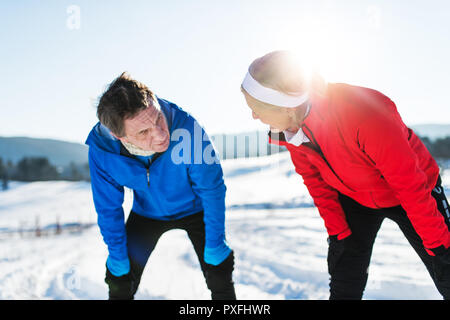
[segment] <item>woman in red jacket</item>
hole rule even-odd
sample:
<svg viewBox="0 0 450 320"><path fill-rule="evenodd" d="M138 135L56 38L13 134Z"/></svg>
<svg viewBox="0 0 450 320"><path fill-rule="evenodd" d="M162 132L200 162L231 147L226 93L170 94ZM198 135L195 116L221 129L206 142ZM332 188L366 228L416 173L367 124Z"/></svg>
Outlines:
<svg viewBox="0 0 450 320"><path fill-rule="evenodd" d="M376 235L384 218L388 218L396 222L427 268L439 291L445 299L450 299L450 217L449 206L442 187L437 164L415 133L404 124L393 102L380 92L366 88L337 83L326 83L318 77L307 79L303 72L287 52L277 51L256 59L250 66L242 84L241 89L254 118L270 125L269 142L285 146L290 153L296 172L300 174L324 222L329 236L328 269L331 276L330 287L330 299L361 299L366 285L371 254Z"/></svg>

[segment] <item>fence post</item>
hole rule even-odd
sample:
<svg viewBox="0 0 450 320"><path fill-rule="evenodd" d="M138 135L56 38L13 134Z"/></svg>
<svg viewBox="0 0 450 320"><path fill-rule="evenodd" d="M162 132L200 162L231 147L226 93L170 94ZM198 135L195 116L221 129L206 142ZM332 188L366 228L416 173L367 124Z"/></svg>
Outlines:
<svg viewBox="0 0 450 320"><path fill-rule="evenodd" d="M39 216L37 216L35 222L35 235L36 237L40 237L41 235L41 230L39 224Z"/></svg>
<svg viewBox="0 0 450 320"><path fill-rule="evenodd" d="M260 155L260 144L259 133L260 132L256 131L256 139L257 143L256 141L257 149L257 156L259 159Z"/></svg>
<svg viewBox="0 0 450 320"><path fill-rule="evenodd" d="M223 156L223 160L226 160L227 158L227 151L226 136L227 135L223 134L222 144Z"/></svg>
<svg viewBox="0 0 450 320"><path fill-rule="evenodd" d="M55 234L57 235L61 234L62 230L61 228L59 214L56 219L57 219L56 223L56 227Z"/></svg>
<svg viewBox="0 0 450 320"><path fill-rule="evenodd" d="M245 137L245 159L248 159L249 157L249 137L247 134Z"/></svg>

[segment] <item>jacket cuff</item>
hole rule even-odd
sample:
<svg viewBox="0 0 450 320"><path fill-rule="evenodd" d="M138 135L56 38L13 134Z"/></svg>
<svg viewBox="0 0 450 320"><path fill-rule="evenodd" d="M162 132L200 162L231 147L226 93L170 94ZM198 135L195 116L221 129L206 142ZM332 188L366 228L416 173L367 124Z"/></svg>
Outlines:
<svg viewBox="0 0 450 320"><path fill-rule="evenodd" d="M204 250L204 261L209 264L217 266L221 263L228 257L231 252L231 250L228 246L224 240L222 244L217 247L213 248L205 247Z"/></svg>
<svg viewBox="0 0 450 320"><path fill-rule="evenodd" d="M225 235L224 233L220 233L218 236L212 237L205 237L205 247L214 248L215 248L223 244L225 240Z"/></svg>
<svg viewBox="0 0 450 320"><path fill-rule="evenodd" d="M444 255L447 251L447 250L442 244L441 246L434 248L430 249L426 248L425 249L429 255L434 256L440 256Z"/></svg>
<svg viewBox="0 0 450 320"><path fill-rule="evenodd" d="M449 249L450 251L450 234L447 234L447 241L442 243L440 246L433 248L425 248L426 252L431 256L440 256L446 254Z"/></svg>
<svg viewBox="0 0 450 320"><path fill-rule="evenodd" d="M130 271L130 263L128 258L126 259L120 260L116 260L108 256L106 263L106 265L108 269L114 276L119 277L129 273Z"/></svg>
<svg viewBox="0 0 450 320"><path fill-rule="evenodd" d="M346 230L342 232L337 235L337 239L340 240L344 239L351 235L352 233L350 229L346 229Z"/></svg>

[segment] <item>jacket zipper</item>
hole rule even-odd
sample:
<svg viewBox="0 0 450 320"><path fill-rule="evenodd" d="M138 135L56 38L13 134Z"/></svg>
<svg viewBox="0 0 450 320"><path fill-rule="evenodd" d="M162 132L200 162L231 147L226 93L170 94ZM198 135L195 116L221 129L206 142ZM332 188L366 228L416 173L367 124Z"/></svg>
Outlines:
<svg viewBox="0 0 450 320"><path fill-rule="evenodd" d="M312 140L314 144L312 145L316 147L318 152L321 157L322 158L333 173L343 185L347 187L350 190L354 192L356 192L354 190L346 185L340 177L334 170L323 153L312 132L306 125L302 125L302 127L306 128L309 132L311 136L310 140Z"/></svg>
<svg viewBox="0 0 450 320"><path fill-rule="evenodd" d="M148 159L148 166L146 166L144 165L146 169L146 172L147 186L150 187L150 168L151 164L163 153L155 153L151 159ZM141 163L142 164L136 157L130 154L122 144L121 143L121 148L120 155L133 159Z"/></svg>
<svg viewBox="0 0 450 320"><path fill-rule="evenodd" d="M159 157L162 153L157 153L150 159L148 159L148 167L147 165L146 170L147 184L149 188L150 186L150 167Z"/></svg>
<svg viewBox="0 0 450 320"><path fill-rule="evenodd" d="M147 184L149 188L150 186L150 172L149 174L150 167L153 161L150 159L148 159L148 166L146 168Z"/></svg>

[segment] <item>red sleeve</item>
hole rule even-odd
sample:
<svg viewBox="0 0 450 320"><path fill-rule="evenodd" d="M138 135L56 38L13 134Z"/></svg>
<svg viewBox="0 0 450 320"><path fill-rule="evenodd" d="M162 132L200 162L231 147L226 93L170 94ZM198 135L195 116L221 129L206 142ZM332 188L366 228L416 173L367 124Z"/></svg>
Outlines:
<svg viewBox="0 0 450 320"><path fill-rule="evenodd" d="M304 183L313 199L316 206L325 224L325 226L329 235L337 235L339 240L345 238L351 234L351 231L347 223L344 212L339 201L337 191L326 183L322 178L317 168L310 163L306 156L299 152L291 155L291 156L296 172L302 176Z"/></svg>
<svg viewBox="0 0 450 320"><path fill-rule="evenodd" d="M425 248L430 249L436 248L442 245L447 248L450 243L450 235L443 217L438 210L436 202L427 188L427 175L418 167L418 156L411 147L409 143L409 131L402 121L399 114L395 111L394 113L373 112L359 127L358 140L361 149L371 160L393 190L407 214L414 228L422 239ZM391 101L393 110L395 105Z"/></svg>

